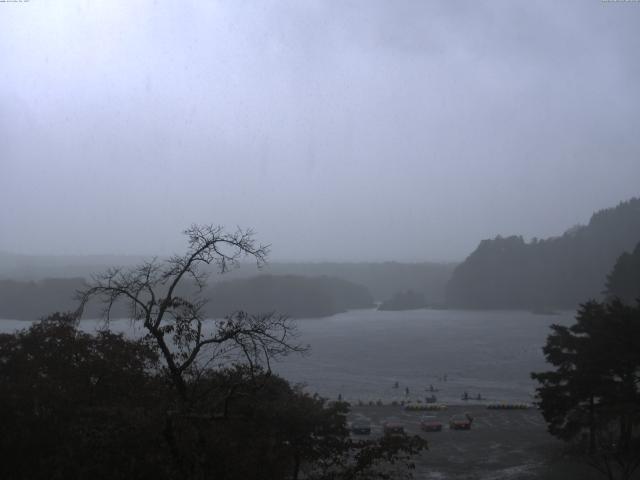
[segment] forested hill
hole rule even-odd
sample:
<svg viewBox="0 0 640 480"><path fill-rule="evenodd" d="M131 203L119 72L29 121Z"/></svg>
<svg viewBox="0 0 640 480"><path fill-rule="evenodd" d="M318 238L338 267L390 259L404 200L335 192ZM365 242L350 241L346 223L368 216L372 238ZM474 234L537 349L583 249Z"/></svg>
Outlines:
<svg viewBox="0 0 640 480"><path fill-rule="evenodd" d="M456 268L447 286L447 303L451 306L467 308L572 308L590 298L600 298L605 287L605 279L622 253L633 249L640 239L640 198L634 198L615 207L595 212L586 226L573 227L561 236L526 243L521 236L503 237L499 236L492 240L483 240L472 254Z"/></svg>
<svg viewBox="0 0 640 480"><path fill-rule="evenodd" d="M424 295L426 302L430 304L443 304L445 299L445 287L452 274L455 264L449 263L422 262L418 263L385 262L373 263L341 263L329 262L307 263L291 263L275 262L269 264L263 269L264 273L280 275L323 276L341 278L366 287L375 300L386 300L399 291L412 290L417 293Z"/></svg>
<svg viewBox="0 0 640 480"><path fill-rule="evenodd" d="M207 306L207 314L216 317L222 317L235 311L242 310L252 313L276 312L296 318L329 316L351 309L373 307L373 298L366 287L342 279L323 276L319 277L308 277L292 275L261 275L251 278L219 282L213 285L208 295L211 300Z"/></svg>
<svg viewBox="0 0 640 480"><path fill-rule="evenodd" d="M243 310L251 314L275 312L296 318L329 316L349 309L368 308L373 307L373 299L366 287L339 278L317 277L263 275L255 277L213 283L202 292L201 298L211 299L205 307L206 314L212 317L220 318L237 310ZM57 311L73 311L79 306L74 298L75 292L85 286L85 280L81 278L63 278L61 279L48 279L36 282L28 281L0 280L0 319L14 319L35 320ZM85 318L96 318L101 315L102 305L91 301L85 309ZM116 303L111 313L114 318L128 317L128 311L122 303ZM179 293L188 296L193 294L195 287L191 285Z"/></svg>
<svg viewBox="0 0 640 480"><path fill-rule="evenodd" d="M386 300L399 291L410 290L424 295L428 304L443 304L445 299L445 287L456 264L448 263L423 262L417 263L384 262L341 263L333 262L270 262L260 271L256 270L255 264L247 263L222 275L218 275L212 270L211 282L250 278L260 273L275 275L292 275L308 277L318 277L323 276L339 278L365 286L376 300ZM0 251L0 280L33 281L38 282L49 278L61 279L88 278L115 266L127 268L149 259L153 256L142 256L91 255L85 256L37 256L12 254Z"/></svg>

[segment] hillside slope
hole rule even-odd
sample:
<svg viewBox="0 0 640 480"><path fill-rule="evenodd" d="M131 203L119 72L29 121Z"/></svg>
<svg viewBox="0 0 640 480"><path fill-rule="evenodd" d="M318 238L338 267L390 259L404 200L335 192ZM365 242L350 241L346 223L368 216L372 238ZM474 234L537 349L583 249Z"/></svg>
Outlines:
<svg viewBox="0 0 640 480"><path fill-rule="evenodd" d="M572 228L559 237L525 242L521 236L497 237L492 240L483 240L472 254L455 269L447 285L447 303L451 306L466 308L572 308L590 298L600 298L605 286L605 279L622 253L633 249L640 239L640 198L634 198L615 207L595 212L587 225Z"/></svg>

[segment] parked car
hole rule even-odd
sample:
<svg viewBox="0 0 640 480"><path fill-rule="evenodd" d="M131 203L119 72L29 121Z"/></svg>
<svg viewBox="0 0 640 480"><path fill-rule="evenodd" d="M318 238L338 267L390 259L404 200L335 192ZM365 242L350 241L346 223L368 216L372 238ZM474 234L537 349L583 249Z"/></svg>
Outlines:
<svg viewBox="0 0 640 480"><path fill-rule="evenodd" d="M370 435L371 433L371 428L369 423L363 422L356 422L352 424L351 429L351 433L357 435Z"/></svg>
<svg viewBox="0 0 640 480"><path fill-rule="evenodd" d="M386 422L383 426L383 431L385 435L393 436L394 435L404 435L404 426L400 424L396 423Z"/></svg>
<svg viewBox="0 0 640 480"><path fill-rule="evenodd" d="M449 428L455 430L470 430L473 419L468 413L460 414L454 415L450 418L449 423Z"/></svg>
<svg viewBox="0 0 640 480"><path fill-rule="evenodd" d="M432 415L426 415L421 417L420 422L420 426L423 431L430 432L437 432L441 431L443 426L441 422L437 418L436 416Z"/></svg>

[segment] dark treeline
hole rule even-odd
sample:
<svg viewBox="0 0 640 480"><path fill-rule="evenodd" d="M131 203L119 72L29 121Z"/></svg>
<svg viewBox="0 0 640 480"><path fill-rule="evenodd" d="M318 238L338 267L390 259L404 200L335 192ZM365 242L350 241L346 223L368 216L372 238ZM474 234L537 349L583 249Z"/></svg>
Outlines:
<svg viewBox="0 0 640 480"><path fill-rule="evenodd" d="M425 308L427 305L423 294L415 292L411 289L406 291L397 293L392 297L381 304L378 309L385 311L389 311L408 310Z"/></svg>
<svg viewBox="0 0 640 480"><path fill-rule="evenodd" d="M77 308L77 303L74 299L75 292L84 286L85 282L84 278L58 278L56 279L46 279L39 281L0 280L0 318L23 320L33 320L41 318L53 311L69 311ZM95 317L99 316L99 310L92 306L88 310L89 314Z"/></svg>
<svg viewBox="0 0 640 480"><path fill-rule="evenodd" d="M575 226L559 237L527 242L520 236L503 237L499 236L492 240L483 240L474 252L456 268L447 286L447 301L449 305L467 308L573 308L585 299L600 298L604 290L603 279L623 252L632 250L640 239L640 199L634 198L615 207L595 212L587 226Z"/></svg>
<svg viewBox="0 0 640 480"><path fill-rule="evenodd" d="M387 262L381 263L326 263L270 263L264 269L266 273L337 277L365 286L376 301L382 301L390 298L400 291L411 290L424 295L426 302L430 304L440 304L444 302L445 296L445 287L451 276L456 264L428 262L414 263Z"/></svg>
<svg viewBox="0 0 640 480"><path fill-rule="evenodd" d="M346 416L350 407L345 403L328 403L324 399L306 394L283 379L254 365L237 365L221 370L201 369L185 377L185 395L179 395L153 343L143 340L133 341L107 331L92 335L77 330L73 316L55 314L16 334L0 334L0 478L13 480L52 479L178 479L279 480L283 479L344 480L389 478L377 468L386 461L404 465L407 457L426 448L425 440L408 436L357 441L350 439Z"/></svg>
<svg viewBox="0 0 640 480"><path fill-rule="evenodd" d="M324 276L341 278L365 286L376 300L380 301L388 299L398 291L411 290L424 294L427 302L431 304L442 304L445 298L445 287L455 267L454 263L436 263L432 262L412 263L386 262L382 263L288 262L271 262L264 266L261 273L275 275L294 275L310 277ZM128 267L142 261L143 257L127 256L37 256L17 255L0 252L0 279L6 279L26 281L36 281L48 278L89 278L94 274L114 266ZM224 280L255 277L257 273L254 265L244 264L239 269L226 273ZM223 280L212 271L212 282Z"/></svg>
<svg viewBox="0 0 640 480"><path fill-rule="evenodd" d="M205 307L206 314L212 317L221 318L237 310L256 312L281 312L296 318L319 317L328 316L351 309L373 307L373 299L365 287L339 278L261 275L262 276L213 283L202 292L203 296L210 300ZM37 282L27 281L0 280L0 318L27 320L33 320L44 317L48 312L74 310L77 306L75 292L83 288L85 280L80 278L48 279ZM91 303L87 305L85 315L91 318L98 318L101 314L101 307ZM128 312L122 304L116 303L110 315L115 318L128 316ZM184 293L191 293L189 287L180 289Z"/></svg>
<svg viewBox="0 0 640 480"><path fill-rule="evenodd" d="M296 318L329 316L349 309L362 308L369 308L373 306L373 299L365 287L339 278L321 277L308 277L289 275L262 275L257 277L221 282L213 285L209 294L211 301L207 308L209 314L216 317L222 317L234 311L241 310L256 312L267 312L274 311L284 313Z"/></svg>

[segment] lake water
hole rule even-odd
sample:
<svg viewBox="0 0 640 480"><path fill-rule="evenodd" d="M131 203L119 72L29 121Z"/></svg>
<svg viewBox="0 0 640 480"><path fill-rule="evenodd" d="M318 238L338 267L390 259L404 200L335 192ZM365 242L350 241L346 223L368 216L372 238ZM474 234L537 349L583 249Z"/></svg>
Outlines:
<svg viewBox="0 0 640 480"><path fill-rule="evenodd" d="M529 372L548 369L541 351L552 323L573 324L574 311L554 316L538 315L520 311L417 310L401 312L385 312L373 310L355 310L327 318L298 320L299 342L310 345L310 352L304 356L291 356L274 364L273 369L292 382L305 384L308 390L333 399L340 395L348 401L383 401L424 399L431 384L436 390L437 402L462 403L461 397L466 390L472 398L480 393L484 401L531 402L536 384L529 379ZM112 329L135 335L139 332L125 320L112 321ZM7 332L26 326L25 322L0 320L0 330ZM83 321L83 329L89 331L96 329L96 321Z"/></svg>

